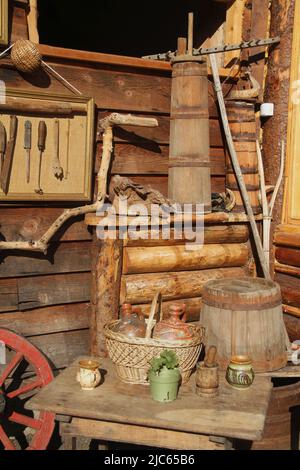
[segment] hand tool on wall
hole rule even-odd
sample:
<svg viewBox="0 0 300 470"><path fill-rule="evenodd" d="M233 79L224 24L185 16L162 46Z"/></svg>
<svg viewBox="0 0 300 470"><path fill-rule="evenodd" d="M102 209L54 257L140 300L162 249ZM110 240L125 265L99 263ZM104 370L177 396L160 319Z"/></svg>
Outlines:
<svg viewBox="0 0 300 470"><path fill-rule="evenodd" d="M31 123L28 119L25 123L24 130L24 148L26 152L25 158L26 164L26 182L29 183L30 179L30 154L32 142L32 125Z"/></svg>
<svg viewBox="0 0 300 470"><path fill-rule="evenodd" d="M63 169L61 166L59 158L59 120L55 118L54 125L54 156L52 166L53 173L55 177L61 180L63 177Z"/></svg>
<svg viewBox="0 0 300 470"><path fill-rule="evenodd" d="M15 146L17 134L17 128L18 122L17 117L13 115L14 116L10 116L10 136L9 141L6 147L5 157L1 172L0 185L3 192L7 195L10 177Z"/></svg>
<svg viewBox="0 0 300 470"><path fill-rule="evenodd" d="M39 122L38 131L38 148L40 152L39 159L38 183L38 188L34 191L38 194L42 195L43 191L41 187L41 177L42 159L43 153L45 150L45 145L46 139L47 129L45 121L41 121Z"/></svg>
<svg viewBox="0 0 300 470"><path fill-rule="evenodd" d="M0 124L0 174L3 165L4 157L6 146L6 130L1 121Z"/></svg>
<svg viewBox="0 0 300 470"><path fill-rule="evenodd" d="M64 175L64 179L67 179L69 175L69 160L70 142L70 119L67 119L67 123L66 138L67 145L66 160L66 169Z"/></svg>
<svg viewBox="0 0 300 470"><path fill-rule="evenodd" d="M242 42L238 44L227 44L214 47L210 48L206 48L200 47L196 49L193 47L191 56L207 55L212 54L244 49L253 48L260 46L270 46L276 44L280 42L279 36L274 38L260 39L252 39L249 41ZM153 55L142 56L143 59L158 60L172 60L175 56L179 56L178 51L173 52L169 51L165 53L151 54Z"/></svg>

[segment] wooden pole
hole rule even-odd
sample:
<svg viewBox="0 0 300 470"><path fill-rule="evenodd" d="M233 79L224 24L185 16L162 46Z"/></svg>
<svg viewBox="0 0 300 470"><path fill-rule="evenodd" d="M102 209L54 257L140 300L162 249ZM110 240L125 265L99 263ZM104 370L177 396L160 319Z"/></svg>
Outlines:
<svg viewBox="0 0 300 470"><path fill-rule="evenodd" d="M193 30L194 20L194 16L192 12L191 11L188 15L188 51L187 49L188 55L192 55L193 53Z"/></svg>
<svg viewBox="0 0 300 470"><path fill-rule="evenodd" d="M263 248L265 255L267 265L270 270L270 235L271 217L269 214L269 208L266 193L265 180L263 163L262 156L259 143L257 140L256 142L258 161L258 166L260 182L261 194L261 198L263 214Z"/></svg>
<svg viewBox="0 0 300 470"><path fill-rule="evenodd" d="M37 4L37 0L29 0L29 5L30 9L27 17L28 29L29 40L37 44L39 43L39 36L37 24L38 24L38 15Z"/></svg>
<svg viewBox="0 0 300 470"><path fill-rule="evenodd" d="M235 149L232 136L229 125L220 79L215 55L211 53L210 59L214 82L222 119L225 135L232 161L232 165L234 169L239 185L245 205L246 211L249 217L249 219L257 252L263 272L265 279L271 279L271 278L268 266L266 262L261 240L259 234L255 219L241 170Z"/></svg>

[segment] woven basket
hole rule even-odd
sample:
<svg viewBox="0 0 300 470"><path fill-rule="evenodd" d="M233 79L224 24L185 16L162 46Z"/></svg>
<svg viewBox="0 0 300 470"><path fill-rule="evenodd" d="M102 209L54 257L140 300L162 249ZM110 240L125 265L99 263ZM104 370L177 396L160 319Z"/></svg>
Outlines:
<svg viewBox="0 0 300 470"><path fill-rule="evenodd" d="M152 302L145 338L136 337L131 339L122 334L113 331L114 326L116 326L121 320L115 320L108 323L104 326L104 332L109 356L115 366L116 372L122 382L134 384L148 384L147 378L147 374L152 358L160 355L163 350L168 349L173 350L176 354L179 360L179 366L182 378L182 383L187 383L201 351L204 338L204 327L193 325L189 325L193 330L194 336L192 340L184 340L168 341L151 338L151 333L155 324L154 317L158 303L160 320L162 319L161 298L161 294L157 293Z"/></svg>

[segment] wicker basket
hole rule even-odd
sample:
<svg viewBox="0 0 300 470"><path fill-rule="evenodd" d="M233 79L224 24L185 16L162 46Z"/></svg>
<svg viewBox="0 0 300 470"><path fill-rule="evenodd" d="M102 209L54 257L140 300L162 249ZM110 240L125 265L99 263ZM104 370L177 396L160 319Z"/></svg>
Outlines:
<svg viewBox="0 0 300 470"><path fill-rule="evenodd" d="M194 336L192 340L163 341L158 339L151 338L151 333L155 324L154 317L158 303L159 307L159 317L162 318L161 299L161 294L157 293L152 302L145 338L129 338L122 334L113 331L113 327L118 324L120 320L115 320L108 323L104 326L104 332L109 355L115 367L117 374L122 382L134 384L148 384L147 378L147 374L150 364L152 358L160 355L163 350L170 349L175 352L179 360L179 366L182 378L182 383L187 383L201 351L204 338L204 328L200 326L190 325L194 332Z"/></svg>
<svg viewBox="0 0 300 470"><path fill-rule="evenodd" d="M12 48L11 55L11 59L16 68L20 71L26 73L30 73L34 72L39 69L42 61L42 57L40 53L35 44L28 40L19 40L14 43Z"/></svg>

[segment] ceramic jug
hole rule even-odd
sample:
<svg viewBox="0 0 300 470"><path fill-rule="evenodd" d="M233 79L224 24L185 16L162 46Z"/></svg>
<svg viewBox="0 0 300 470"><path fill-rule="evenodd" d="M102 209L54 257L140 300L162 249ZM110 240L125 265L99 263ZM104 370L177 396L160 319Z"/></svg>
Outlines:
<svg viewBox="0 0 300 470"><path fill-rule="evenodd" d="M128 337L144 337L146 332L146 323L143 315L142 314L140 309L132 307L132 304L123 304L121 308L120 319L119 323L115 326L114 331L123 334Z"/></svg>
<svg viewBox="0 0 300 470"><path fill-rule="evenodd" d="M186 319L185 306L184 304L172 304L169 308L169 318L160 321L155 327L153 333L153 338L159 339L163 339L171 341L178 340L189 340L193 339L193 333L191 328L185 323Z"/></svg>
<svg viewBox="0 0 300 470"><path fill-rule="evenodd" d="M77 381L80 383L82 390L92 390L99 384L101 379L101 375L99 369L100 364L96 361L90 360L80 360L79 363L79 370L77 373Z"/></svg>

